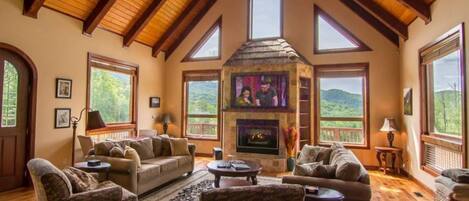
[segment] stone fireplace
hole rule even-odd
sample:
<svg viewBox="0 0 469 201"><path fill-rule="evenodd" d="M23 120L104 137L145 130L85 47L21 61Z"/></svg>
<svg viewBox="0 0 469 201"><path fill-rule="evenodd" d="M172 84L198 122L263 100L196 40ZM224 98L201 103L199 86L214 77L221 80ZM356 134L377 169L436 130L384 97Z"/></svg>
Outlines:
<svg viewBox="0 0 469 201"><path fill-rule="evenodd" d="M237 134L237 142L236 151L242 153L249 153L266 154L279 155L279 124L278 120L261 120L241 119L236 120Z"/></svg>
<svg viewBox="0 0 469 201"><path fill-rule="evenodd" d="M283 39L270 39L272 40L254 41L250 41L242 45L224 65L222 69L223 92L222 96L223 100L223 123L222 142L224 159L240 159L256 161L263 166L263 171L270 172L285 172L287 156L282 129L290 127L295 127L300 131L300 114L299 110L300 106L300 78L312 79L312 65L301 56ZM236 101L237 96L233 96L234 90L238 90L241 86L234 85L234 77L240 74L259 74L284 75L287 80L283 86L287 88L282 100L286 105L281 105L284 107L270 108L247 107L241 108L233 105Z"/></svg>

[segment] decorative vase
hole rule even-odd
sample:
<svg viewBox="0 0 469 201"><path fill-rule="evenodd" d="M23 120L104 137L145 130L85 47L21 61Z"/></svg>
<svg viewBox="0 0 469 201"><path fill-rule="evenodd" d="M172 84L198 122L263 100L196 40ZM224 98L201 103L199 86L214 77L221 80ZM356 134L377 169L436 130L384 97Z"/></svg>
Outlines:
<svg viewBox="0 0 469 201"><path fill-rule="evenodd" d="M295 161L294 157L291 157L287 158L287 170L289 171L293 171L295 165Z"/></svg>

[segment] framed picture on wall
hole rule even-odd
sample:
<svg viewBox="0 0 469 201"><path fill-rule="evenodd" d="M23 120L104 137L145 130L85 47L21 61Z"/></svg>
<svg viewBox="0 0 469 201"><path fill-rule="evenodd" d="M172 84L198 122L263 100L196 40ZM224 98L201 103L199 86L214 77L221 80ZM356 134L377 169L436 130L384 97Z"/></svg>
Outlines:
<svg viewBox="0 0 469 201"><path fill-rule="evenodd" d="M56 108L55 111L55 123L54 128L58 129L61 128L70 128L71 113L71 109L69 108Z"/></svg>
<svg viewBox="0 0 469 201"><path fill-rule="evenodd" d="M150 108L159 108L160 106L160 97L150 97L149 104Z"/></svg>
<svg viewBox="0 0 469 201"><path fill-rule="evenodd" d="M413 114L412 101L412 88L404 88L403 94L404 100L404 115L411 115Z"/></svg>
<svg viewBox="0 0 469 201"><path fill-rule="evenodd" d="M58 98L71 99L72 93L72 80L70 79L57 78L56 81L56 98Z"/></svg>

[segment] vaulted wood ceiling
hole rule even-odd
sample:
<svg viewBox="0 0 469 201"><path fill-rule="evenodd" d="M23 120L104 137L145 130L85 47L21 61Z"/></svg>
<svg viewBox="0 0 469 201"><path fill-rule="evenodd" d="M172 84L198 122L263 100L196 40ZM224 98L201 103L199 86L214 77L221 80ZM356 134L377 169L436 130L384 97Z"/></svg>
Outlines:
<svg viewBox="0 0 469 201"><path fill-rule="evenodd" d="M90 35L98 27L124 36L123 45L128 46L136 41L154 48L151 55L155 56L161 51L166 52L166 58L172 53L217 0L24 0L24 15L36 18L40 7L46 7L84 21L83 26L83 34ZM407 26L419 17L427 23L431 22L430 7L434 0L339 0L358 15L394 43L398 45L399 37L408 39Z"/></svg>

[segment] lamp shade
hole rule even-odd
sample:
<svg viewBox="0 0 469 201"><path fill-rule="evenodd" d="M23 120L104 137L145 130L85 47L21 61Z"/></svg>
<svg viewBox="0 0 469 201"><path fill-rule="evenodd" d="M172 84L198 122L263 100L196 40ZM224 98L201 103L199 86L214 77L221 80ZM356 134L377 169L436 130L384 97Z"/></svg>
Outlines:
<svg viewBox="0 0 469 201"><path fill-rule="evenodd" d="M89 113L88 111L87 126L87 130L90 130L102 128L106 127L106 125L104 121L103 121L99 111L90 111Z"/></svg>
<svg viewBox="0 0 469 201"><path fill-rule="evenodd" d="M172 123L171 119L171 115L169 114L165 114L163 117L163 118L162 122L166 124L168 124Z"/></svg>
<svg viewBox="0 0 469 201"><path fill-rule="evenodd" d="M384 121L382 128L379 130L383 132L388 132L397 131L397 128L395 120L392 118L385 118Z"/></svg>

